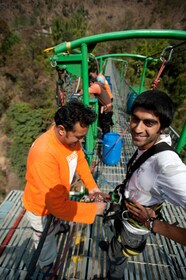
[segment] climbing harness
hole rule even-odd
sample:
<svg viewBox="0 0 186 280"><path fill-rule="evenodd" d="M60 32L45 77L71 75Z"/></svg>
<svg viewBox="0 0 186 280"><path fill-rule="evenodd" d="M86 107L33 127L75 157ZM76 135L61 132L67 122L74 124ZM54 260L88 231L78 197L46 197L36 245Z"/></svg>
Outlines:
<svg viewBox="0 0 186 280"><path fill-rule="evenodd" d="M132 205L134 204L124 196L124 191L126 186L135 170L136 170L150 157L155 154L163 151L168 150L174 151L174 149L165 142L161 142L153 146L142 154L139 158L135 161L137 154L137 150L127 164L127 171L126 178L123 183L117 186L114 191L109 193L110 197L110 201L108 203L104 213L103 220L103 224L110 227L112 231L116 233L117 239L122 245L122 251L125 256L131 256L136 255L142 252L145 247L146 240L137 248L132 248L126 245L124 241L125 232L124 229L132 234L145 236L145 235L149 234L149 229L142 223L134 219L133 215L130 213L125 205L125 200ZM162 219L161 211L162 207L162 203L161 203L154 206L153 205L157 219ZM111 221L114 221L114 226Z"/></svg>
<svg viewBox="0 0 186 280"><path fill-rule="evenodd" d="M118 211L119 214L123 213L120 217L122 219L127 220L131 217L129 215L127 218L126 214L129 212L125 206L126 199L128 203L132 203L124 196L124 191L126 186L135 170L136 170L150 157L155 154L163 151L168 150L174 151L174 149L166 143L162 142L155 145L154 145L146 151L135 161L137 154L137 149L136 151L133 155L129 161L127 165L127 169L126 178L123 182L123 183L117 186L114 191L109 193L112 202L117 204L121 206L121 211L122 212ZM158 215L161 209L161 204L156 207L157 216ZM108 208L106 215L108 215L109 210ZM108 218L109 217L105 217L105 222Z"/></svg>
<svg viewBox="0 0 186 280"><path fill-rule="evenodd" d="M146 239L140 246L133 248L125 244L126 245L122 245L122 252L125 257L134 256L135 256L143 252L145 248L146 244ZM121 245L122 243L122 232L121 235L118 236L118 240L120 243Z"/></svg>

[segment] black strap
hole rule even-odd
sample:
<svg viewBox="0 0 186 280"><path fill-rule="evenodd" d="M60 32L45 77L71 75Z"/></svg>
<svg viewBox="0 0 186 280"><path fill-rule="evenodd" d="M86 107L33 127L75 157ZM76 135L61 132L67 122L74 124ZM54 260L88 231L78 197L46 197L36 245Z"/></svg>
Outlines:
<svg viewBox="0 0 186 280"><path fill-rule="evenodd" d="M155 154L166 150L170 150L175 152L175 150L169 145L165 142L161 142L155 145L154 145L143 153L136 161L132 166L132 163L137 155L137 150L134 154L127 165L127 169L126 180L127 182L131 177L135 170L139 168L147 159Z"/></svg>
<svg viewBox="0 0 186 280"><path fill-rule="evenodd" d="M35 250L30 262L29 266L27 270L27 274L25 280L31 280L32 278L32 276L35 271L36 265L38 260L44 243L47 236L48 231L50 227L53 217L51 214L47 216L47 222L41 237L39 241L39 243L36 250Z"/></svg>

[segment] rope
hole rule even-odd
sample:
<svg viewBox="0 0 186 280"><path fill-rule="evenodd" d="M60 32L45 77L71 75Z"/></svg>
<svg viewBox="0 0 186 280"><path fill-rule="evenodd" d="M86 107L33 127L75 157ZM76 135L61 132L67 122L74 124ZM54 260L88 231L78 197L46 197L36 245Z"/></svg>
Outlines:
<svg viewBox="0 0 186 280"><path fill-rule="evenodd" d="M63 254L58 265L53 272L49 279L50 280L54 279L54 277L57 273L57 272L61 266L65 259L70 247L72 240L73 237L76 231L76 224L74 224L72 230L72 231L69 238L67 243L66 244L64 249Z"/></svg>
<svg viewBox="0 0 186 280"><path fill-rule="evenodd" d="M76 87L75 92L76 94L79 88L81 77L79 77L78 80L77 86Z"/></svg>
<svg viewBox="0 0 186 280"><path fill-rule="evenodd" d="M167 63L167 62L168 61L164 60L157 75L155 79L152 83L151 88L151 90L153 90L157 88L158 84L160 81L160 77Z"/></svg>
<svg viewBox="0 0 186 280"><path fill-rule="evenodd" d="M155 79L152 83L151 88L151 90L153 90L157 88L158 84L160 81L160 77L166 65L170 60L172 55L173 49L173 47L171 46L166 46L168 47L164 48L160 56L160 60L162 61L162 64L156 78ZM169 54L168 59L165 59L164 56L167 50L170 50Z"/></svg>

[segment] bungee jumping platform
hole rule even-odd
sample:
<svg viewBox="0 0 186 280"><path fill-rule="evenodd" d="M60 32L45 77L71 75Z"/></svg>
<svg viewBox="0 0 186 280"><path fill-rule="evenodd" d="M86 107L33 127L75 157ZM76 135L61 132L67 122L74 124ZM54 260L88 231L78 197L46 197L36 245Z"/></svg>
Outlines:
<svg viewBox="0 0 186 280"><path fill-rule="evenodd" d="M54 264L55 270L55 276L62 280L86 280L107 279L107 272L108 268L107 257L107 253L103 251L99 248L99 242L104 239L110 240L112 233L109 228L103 224L103 218L97 216L94 223L91 225L70 222L70 231L64 234L57 235L58 253ZM0 206L0 279L5 280L22 280L27 279L29 269L35 249L31 238L32 230L26 218L21 199L24 191L16 190L12 190ZM186 279L186 247L157 234L153 235L151 234L148 239L146 248L143 253L128 259L128 267L125 273L125 280L169 280ZM125 177L126 171L126 164L134 152L136 148L132 145L130 133L127 129L122 138L122 147L120 159L116 165L110 166L103 163L100 159L100 155L102 155L102 145L99 141L93 157L93 162L100 162L96 166L93 174L97 182L103 193L108 193L121 183ZM112 76L113 71L106 73L111 76L114 99L113 103L114 109L114 122L113 131L121 135L128 126L129 118L123 109L123 104L127 102L118 96L117 86L114 83L115 79ZM181 227L186 227L186 218L185 211L180 207L165 203L163 209L163 214L170 223L176 223ZM37 280L44 279L37 263L30 279ZM79 192L72 198L78 200L79 198ZM127 85L123 85L123 88L127 89Z"/></svg>

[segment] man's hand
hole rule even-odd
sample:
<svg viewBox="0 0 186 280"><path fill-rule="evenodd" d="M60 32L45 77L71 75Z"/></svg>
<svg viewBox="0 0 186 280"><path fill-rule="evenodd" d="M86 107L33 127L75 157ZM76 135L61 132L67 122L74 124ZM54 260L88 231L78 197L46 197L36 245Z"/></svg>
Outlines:
<svg viewBox="0 0 186 280"><path fill-rule="evenodd" d="M95 203L97 207L96 215L101 215L102 216L106 207L107 203L99 202L95 202Z"/></svg>
<svg viewBox="0 0 186 280"><path fill-rule="evenodd" d="M125 202L126 206L131 213L133 214L135 219L143 223L146 221L151 217L156 217L155 212L153 209L148 207L148 208L141 205L141 204L134 200L131 200L131 202L136 206L133 206L127 202Z"/></svg>
<svg viewBox="0 0 186 280"><path fill-rule="evenodd" d="M101 191L97 186L94 188L90 191L89 190L89 194L98 193L96 192L101 192Z"/></svg>

